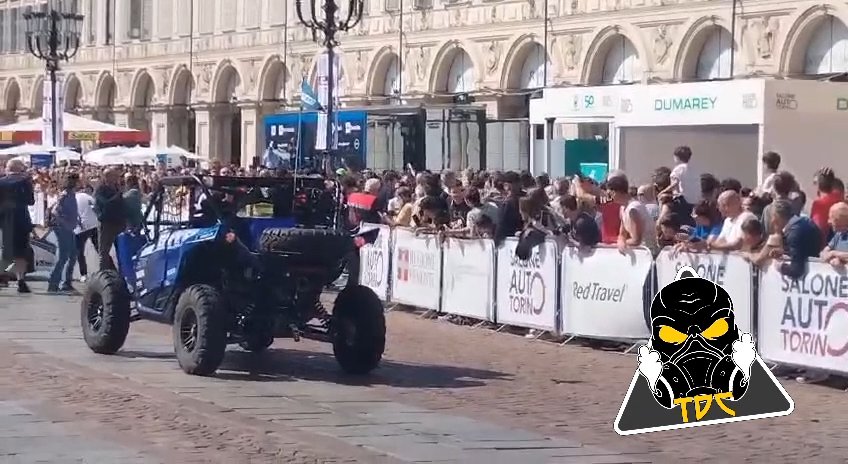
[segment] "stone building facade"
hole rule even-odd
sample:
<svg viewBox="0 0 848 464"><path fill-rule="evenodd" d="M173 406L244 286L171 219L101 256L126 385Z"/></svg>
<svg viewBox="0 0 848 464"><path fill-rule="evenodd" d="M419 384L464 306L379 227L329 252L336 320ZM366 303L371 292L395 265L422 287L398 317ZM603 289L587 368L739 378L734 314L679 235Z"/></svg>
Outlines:
<svg viewBox="0 0 848 464"><path fill-rule="evenodd" d="M451 102L453 94L468 93L494 118L526 118L528 93L542 86L617 84L704 80L757 75L793 77L828 76L848 71L848 5L841 2L767 0L733 7L731 1L640 0L365 0L365 15L360 25L341 37L341 100L347 106ZM321 50L297 19L293 0L63 0L86 16L81 50L62 70L66 110L116 124L149 130L156 144L181 144L213 158L246 162L261 149L263 115L297 107L302 78L315 81L315 65ZM43 65L25 52L22 13L41 6L46 0L0 0L0 123L41 115Z"/></svg>

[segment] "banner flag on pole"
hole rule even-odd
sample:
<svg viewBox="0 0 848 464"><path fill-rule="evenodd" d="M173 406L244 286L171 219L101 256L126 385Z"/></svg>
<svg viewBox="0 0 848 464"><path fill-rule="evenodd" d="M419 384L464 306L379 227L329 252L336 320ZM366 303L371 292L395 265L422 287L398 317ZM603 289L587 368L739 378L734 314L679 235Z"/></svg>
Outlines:
<svg viewBox="0 0 848 464"><path fill-rule="evenodd" d="M310 111L318 111L322 109L322 107L318 100L317 94L310 84L307 81L306 77L303 77L301 85L301 108Z"/></svg>

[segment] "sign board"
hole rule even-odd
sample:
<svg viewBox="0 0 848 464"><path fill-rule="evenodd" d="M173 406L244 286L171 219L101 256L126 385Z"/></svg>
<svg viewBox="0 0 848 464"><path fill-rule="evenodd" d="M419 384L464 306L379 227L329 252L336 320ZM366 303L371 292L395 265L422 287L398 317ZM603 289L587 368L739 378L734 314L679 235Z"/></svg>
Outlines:
<svg viewBox="0 0 848 464"><path fill-rule="evenodd" d="M561 298L563 309L563 331L570 334L609 339L646 339L650 335L645 318L645 306L643 300L643 289L653 263L651 252L644 248L633 249L626 255L613 248L595 248L586 252L574 247L565 247L562 258L562 275Z"/></svg>
<svg viewBox="0 0 848 464"><path fill-rule="evenodd" d="M374 243L366 245L360 248L360 268L359 283L373 290L382 301L388 301L389 293L389 275L390 269L389 265L391 230L388 226L384 225L363 223L360 229L363 232L377 228L380 230Z"/></svg>
<svg viewBox="0 0 848 464"><path fill-rule="evenodd" d="M580 171L582 175L588 177L592 179L599 184L605 182L608 172L608 163L580 163Z"/></svg>
<svg viewBox="0 0 848 464"><path fill-rule="evenodd" d="M442 265L441 250L435 235L427 235L417 236L411 231L407 229L395 229L391 257L393 277L391 281L391 290L392 300L396 302L433 310L439 310Z"/></svg>
<svg viewBox="0 0 848 464"><path fill-rule="evenodd" d="M796 280L783 276L773 265L761 269L759 288L758 338L760 354L766 359L780 363L821 369L848 374L848 277L844 271L822 262L810 262L807 274Z"/></svg>
<svg viewBox="0 0 848 464"><path fill-rule="evenodd" d="M442 312L483 320L492 321L494 317L494 299L495 263L494 244L492 240L479 239L475 240L448 238L443 245L443 280L441 292L441 308Z"/></svg>
<svg viewBox="0 0 848 464"><path fill-rule="evenodd" d="M558 328L557 315L557 282L558 248L556 243L549 240L534 248L529 259L523 262L514 254L519 240L512 237L506 239L497 252L497 271L496 290L497 306L495 319L497 323L556 332Z"/></svg>
<svg viewBox="0 0 848 464"><path fill-rule="evenodd" d="M318 164L320 159L319 152L315 147L317 138L325 138L326 125L322 132L319 122L319 112L287 112L264 117L265 147L270 147L276 149L290 149L293 153L297 153L297 166L310 167ZM338 126L337 133L337 147L336 152L340 159L346 159L355 158L361 165L365 164L367 149L367 113L363 111L351 110L341 110L336 113Z"/></svg>

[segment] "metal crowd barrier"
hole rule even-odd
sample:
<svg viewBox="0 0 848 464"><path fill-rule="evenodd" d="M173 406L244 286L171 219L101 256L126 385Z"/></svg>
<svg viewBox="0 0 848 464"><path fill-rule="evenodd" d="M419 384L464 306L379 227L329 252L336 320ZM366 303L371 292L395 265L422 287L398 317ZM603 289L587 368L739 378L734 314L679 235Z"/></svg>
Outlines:
<svg viewBox="0 0 848 464"><path fill-rule="evenodd" d="M564 245L551 238L535 249L530 259L523 261L514 256L517 239L509 238L497 249L491 240L448 238L441 244L434 235L422 234L417 236L409 229L363 223L364 228L380 228L377 242L361 249L360 283L373 289L384 302L412 305L430 311L461 316L501 325L536 329L566 337L566 343L574 337L641 343L650 337L648 307L658 289L671 282L681 266L692 266L702 276L724 287L732 298L737 327L755 336L761 357L770 362L804 368L815 368L843 374L848 373L848 272L817 260L811 260L807 274L796 282L782 276L773 264L759 270L737 253L676 253L670 248L662 249L655 259L647 248L634 248L623 254L613 247L600 246L587 251Z"/></svg>

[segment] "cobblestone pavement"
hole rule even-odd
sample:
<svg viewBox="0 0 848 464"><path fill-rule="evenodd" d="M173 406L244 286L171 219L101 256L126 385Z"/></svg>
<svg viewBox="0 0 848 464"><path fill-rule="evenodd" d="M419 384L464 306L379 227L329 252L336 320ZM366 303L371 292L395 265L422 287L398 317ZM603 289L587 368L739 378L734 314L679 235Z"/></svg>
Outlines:
<svg viewBox="0 0 848 464"><path fill-rule="evenodd" d="M122 448L105 451L159 462L480 462L493 463L646 462L800 462L845 463L848 450L843 437L848 421L846 393L834 388L783 382L796 402L795 412L788 417L621 438L612 431L612 423L637 365L635 357L570 345L564 347L500 333L422 319L406 312L388 313L389 338L385 364L369 378L353 379L340 374L327 346L313 341L278 340L271 352L258 356L232 349L218 377L202 378L183 375L173 358L169 327L143 322L133 324L126 348L117 356L100 356L90 353L79 336L77 299L36 295L21 297L0 289L0 364L5 374L0 381L0 400L17 401L30 397L40 405L39 417L73 417L84 424L70 428L91 437L110 437L106 441ZM0 453L7 451L0 427ZM0 426L5 420L0 402Z"/></svg>

